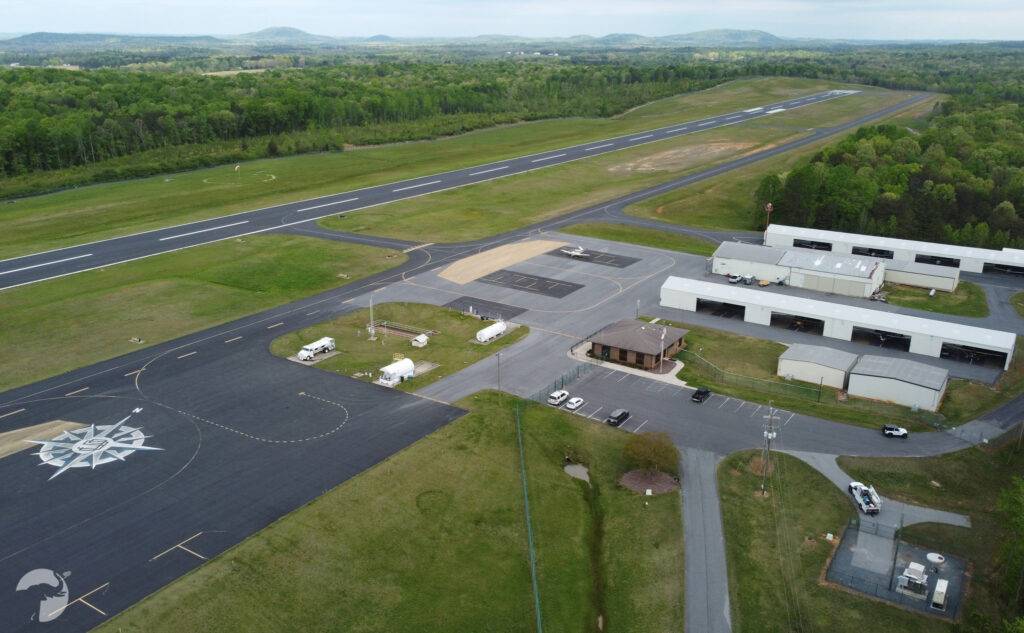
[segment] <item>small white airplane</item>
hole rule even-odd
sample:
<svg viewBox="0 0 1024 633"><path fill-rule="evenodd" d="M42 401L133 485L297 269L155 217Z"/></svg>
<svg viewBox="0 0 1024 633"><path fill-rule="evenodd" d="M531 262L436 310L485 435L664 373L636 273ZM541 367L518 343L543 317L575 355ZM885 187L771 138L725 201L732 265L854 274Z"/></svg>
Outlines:
<svg viewBox="0 0 1024 633"><path fill-rule="evenodd" d="M589 258L590 254L585 251L583 247L578 245L569 248L565 248L561 249L561 253L565 254L571 258Z"/></svg>

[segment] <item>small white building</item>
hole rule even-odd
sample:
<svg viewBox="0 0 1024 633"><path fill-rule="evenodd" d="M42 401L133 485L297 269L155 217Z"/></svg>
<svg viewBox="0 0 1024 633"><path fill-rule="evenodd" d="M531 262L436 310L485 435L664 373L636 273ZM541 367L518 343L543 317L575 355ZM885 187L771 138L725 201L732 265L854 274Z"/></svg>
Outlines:
<svg viewBox="0 0 1024 633"><path fill-rule="evenodd" d="M748 243L723 241L714 253L712 261L712 272L721 275L736 275L743 276L750 275L757 279L775 282L789 279L789 268L777 264L785 251Z"/></svg>
<svg viewBox="0 0 1024 633"><path fill-rule="evenodd" d="M885 271L884 278L886 282L951 292L957 288L959 282L960 268L927 264L904 260L885 261Z"/></svg>
<svg viewBox="0 0 1024 633"><path fill-rule="evenodd" d="M793 344L780 355L777 368L777 375L785 378L842 389L846 387L847 374L857 361L858 355L824 346Z"/></svg>
<svg viewBox="0 0 1024 633"><path fill-rule="evenodd" d="M848 383L848 393L855 396L894 403L930 411L938 411L948 383L948 370L909 360L885 356L863 355L850 371Z"/></svg>
<svg viewBox="0 0 1024 633"><path fill-rule="evenodd" d="M411 358L403 358L392 363L380 369L380 376L377 382L382 385L392 387L406 380L413 378L415 371L415 365Z"/></svg>

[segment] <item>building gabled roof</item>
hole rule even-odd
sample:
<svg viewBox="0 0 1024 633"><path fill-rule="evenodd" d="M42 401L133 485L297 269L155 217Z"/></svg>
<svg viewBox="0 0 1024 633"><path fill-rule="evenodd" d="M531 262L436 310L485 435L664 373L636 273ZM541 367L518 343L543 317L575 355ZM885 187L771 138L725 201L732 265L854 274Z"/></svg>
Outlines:
<svg viewBox="0 0 1024 633"><path fill-rule="evenodd" d="M808 270L835 275L868 279L872 276L879 263L878 259L853 255L841 255L828 252L804 249L788 249L779 261L779 265L802 270Z"/></svg>
<svg viewBox="0 0 1024 633"><path fill-rule="evenodd" d="M719 258L734 259L767 264L777 264L785 251L781 249L755 244L740 242L723 241L716 250L712 257Z"/></svg>
<svg viewBox="0 0 1024 633"><path fill-rule="evenodd" d="M823 346L799 344L793 344L779 356L779 360L787 360L811 363L848 372L859 357L855 354Z"/></svg>
<svg viewBox="0 0 1024 633"><path fill-rule="evenodd" d="M659 354L667 347L687 334L688 330L659 324L653 324L640 320L628 319L612 323L594 334L589 339L592 343L654 355ZM663 330L665 333L663 346L662 337Z"/></svg>
<svg viewBox="0 0 1024 633"><path fill-rule="evenodd" d="M885 356L863 355L851 371L851 375L862 375L893 379L935 390L942 390L948 379L948 370L909 360Z"/></svg>

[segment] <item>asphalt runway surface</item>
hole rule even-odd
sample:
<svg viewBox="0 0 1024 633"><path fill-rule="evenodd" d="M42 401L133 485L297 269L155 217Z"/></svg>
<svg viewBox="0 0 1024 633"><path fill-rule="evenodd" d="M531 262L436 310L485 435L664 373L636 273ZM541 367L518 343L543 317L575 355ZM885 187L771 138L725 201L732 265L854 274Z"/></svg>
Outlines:
<svg viewBox="0 0 1024 633"><path fill-rule="evenodd" d="M0 433L60 418L95 426L134 448L110 447L93 469L94 454L108 441L102 437L77 437L73 447L50 447L45 464L36 447L0 460L0 475L5 483L0 502L5 520L0 527L0 587L14 588L23 575L37 569L72 576L50 584L36 583L22 591L0 590L0 630L31 628L30 616L40 604L40 594L60 594L60 583L66 583L69 606L47 628L85 631L288 512L460 415L460 410L432 401L379 388L272 357L267 351L272 338L340 315L354 308L350 300L466 256L588 218L621 212L623 206L825 138L916 103L928 95L920 95L838 127L817 130L804 138L554 219L472 243L429 245L409 253L409 261L394 269L299 301L0 394ZM72 466L51 480L59 462L86 454L90 467ZM367 237L327 231L331 239L366 243ZM314 224L284 229L321 231Z"/></svg>
<svg viewBox="0 0 1024 633"><path fill-rule="evenodd" d="M53 250L0 261L0 290L221 240L308 223L327 216L340 214L549 167L663 140L734 124L851 95L859 91L832 90L646 131L432 175L314 198L106 240Z"/></svg>
<svg viewBox="0 0 1024 633"><path fill-rule="evenodd" d="M554 249L546 254L556 257L568 259L577 259L591 263L616 268L627 268L638 261L640 259L611 253L594 250L586 250L586 257L573 256L565 253L563 249Z"/></svg>

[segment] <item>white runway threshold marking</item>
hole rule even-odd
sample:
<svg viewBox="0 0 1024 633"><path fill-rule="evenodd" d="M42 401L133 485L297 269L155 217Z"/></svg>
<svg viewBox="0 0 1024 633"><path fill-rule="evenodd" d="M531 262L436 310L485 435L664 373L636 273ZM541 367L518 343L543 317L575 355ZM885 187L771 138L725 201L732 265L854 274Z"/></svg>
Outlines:
<svg viewBox="0 0 1024 633"><path fill-rule="evenodd" d="M160 238L157 241L164 241L176 239L189 236L237 226L249 223L249 219L237 222L198 230L166 237Z"/></svg>
<svg viewBox="0 0 1024 633"><path fill-rule="evenodd" d="M508 165L501 166L492 168L470 173L469 176L476 176L503 170L508 168Z"/></svg>
<svg viewBox="0 0 1024 633"><path fill-rule="evenodd" d="M360 198L354 196L353 198L349 198L338 201L326 203L318 205L303 208L295 211L296 213L300 213L321 208L356 201Z"/></svg>
<svg viewBox="0 0 1024 633"><path fill-rule="evenodd" d="M67 262L93 256L91 252L86 254L80 255L52 261L23 267L6 271L0 272L0 275L5 275L32 269Z"/></svg>
<svg viewBox="0 0 1024 633"><path fill-rule="evenodd" d="M432 181L426 182L408 186L394 189L393 188L392 192L399 192L422 187L440 183L443 181L441 180L434 180Z"/></svg>
<svg viewBox="0 0 1024 633"><path fill-rule="evenodd" d="M531 163L535 163L547 161L566 156L566 153L559 154L553 155L531 160Z"/></svg>

